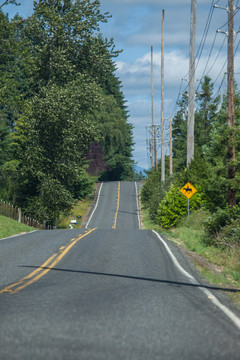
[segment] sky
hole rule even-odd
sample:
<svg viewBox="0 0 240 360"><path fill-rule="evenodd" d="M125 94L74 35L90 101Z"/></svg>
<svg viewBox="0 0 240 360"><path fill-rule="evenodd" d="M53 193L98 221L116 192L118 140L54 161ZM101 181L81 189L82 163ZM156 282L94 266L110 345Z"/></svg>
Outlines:
<svg viewBox="0 0 240 360"><path fill-rule="evenodd" d="M106 24L100 25L103 36L107 38L113 38L117 50L123 50L115 60L117 67L116 74L122 83L122 89L124 94L129 115L128 122L134 126L133 134L135 142L133 156L137 165L145 169L149 169L150 161L147 152L146 139L148 135L145 128L152 123L151 99L151 46L153 46L154 58L154 120L156 124L160 124L161 116L161 56L162 28L162 10L164 9L164 107L166 155L168 151L169 133L169 118L174 116L177 110L176 103L183 92L187 90L188 82L190 35L191 0L101 0L101 12L109 12L111 16ZM227 34L227 0L197 0L196 56L196 89L200 89L200 81L204 75L210 76L214 84L214 95L225 93L227 88ZM6 6L2 9L9 14L10 19L17 12L24 17L30 16L33 8L33 0L18 0L22 4L18 7L10 5ZM240 80L240 57L239 50L240 34L236 33L235 42L235 79L238 84ZM236 32L240 29L240 11L237 10L234 19L235 28ZM239 4L240 0L235 0L236 8ZM160 147L157 154L160 159ZM212 7L217 4L218 8Z"/></svg>

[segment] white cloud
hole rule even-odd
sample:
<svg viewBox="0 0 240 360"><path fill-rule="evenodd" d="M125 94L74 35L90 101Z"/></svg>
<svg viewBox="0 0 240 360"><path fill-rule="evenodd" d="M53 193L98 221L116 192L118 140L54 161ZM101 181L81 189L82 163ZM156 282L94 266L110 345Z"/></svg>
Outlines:
<svg viewBox="0 0 240 360"><path fill-rule="evenodd" d="M146 53L143 57L139 58L133 63L129 63L121 62L117 63L117 73L123 84L123 90L127 97L139 97L147 99L151 99L151 57L150 53ZM164 64L165 74L164 73L166 97L167 98L171 99L177 91L181 80L188 70L188 60L185 55L179 51L172 51L165 54ZM158 52L154 54L154 91L156 98L160 98L161 59L161 54Z"/></svg>

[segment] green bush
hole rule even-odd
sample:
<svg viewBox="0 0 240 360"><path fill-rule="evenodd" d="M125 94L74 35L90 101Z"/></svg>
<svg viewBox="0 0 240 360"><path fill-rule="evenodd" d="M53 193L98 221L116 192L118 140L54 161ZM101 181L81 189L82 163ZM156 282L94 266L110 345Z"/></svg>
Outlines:
<svg viewBox="0 0 240 360"><path fill-rule="evenodd" d="M157 172L154 170L148 173L148 176L144 183L144 184L141 190L141 200L143 205L148 209L151 220L156 221L156 218L158 213L158 209L160 201L164 198L166 191L170 189L167 181L164 185L161 181L161 173L159 168Z"/></svg>
<svg viewBox="0 0 240 360"><path fill-rule="evenodd" d="M204 241L209 245L222 245L233 242L240 242L240 206L236 206L232 208L228 207L224 209L219 209L213 214L208 217L204 225L205 227L206 237Z"/></svg>
<svg viewBox="0 0 240 360"><path fill-rule="evenodd" d="M181 194L179 187L172 185L161 202L160 203L158 208L157 223L164 228L169 228L175 225L179 219L186 215L188 211L188 202L185 196ZM195 209L199 209L204 202L201 191L197 190L199 191L193 195L190 199L190 208L191 210Z"/></svg>
<svg viewBox="0 0 240 360"><path fill-rule="evenodd" d="M228 207L224 209L219 208L216 212L208 217L207 220L204 225L206 230L207 235L211 236L215 236L222 228L230 224L231 224L232 221L237 219L240 215L240 207L236 206L232 208Z"/></svg>

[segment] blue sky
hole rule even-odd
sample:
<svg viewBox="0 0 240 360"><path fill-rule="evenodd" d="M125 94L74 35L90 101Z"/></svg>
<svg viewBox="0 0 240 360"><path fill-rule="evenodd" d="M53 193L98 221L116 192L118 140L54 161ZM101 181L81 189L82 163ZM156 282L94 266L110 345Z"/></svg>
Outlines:
<svg viewBox="0 0 240 360"><path fill-rule="evenodd" d="M109 11L112 16L107 23L101 26L103 35L108 38L113 37L117 48L123 51L116 60L117 64L117 75L122 82L125 97L129 112L129 122L134 125L134 140L135 144L134 159L140 167L148 168L149 162L147 158L146 143L146 133L145 126L151 123L151 78L150 49L152 44L154 49L154 76L155 122L160 123L161 93L160 75L161 71L161 32L162 10L165 9L165 28L164 87L164 114L166 129L166 143L168 134L168 121L174 110L179 91L183 91L187 86L187 77L182 81L188 72L189 60L190 25L191 0L101 0L101 8L103 12ZM201 78L206 74L210 76L214 83L214 88L217 94L220 86L220 92L225 92L227 85L225 71L226 73L227 43L227 36L221 33L215 33L219 29L227 31L227 11L219 8L214 8L211 14L212 4L226 8L228 0L197 0L197 40L196 49L203 43L202 50L197 56L196 83L196 89ZM8 6L4 7L4 11L9 13L11 18L17 10L24 17L31 16L33 5L33 0L19 0L22 5L18 7ZM235 65L236 81L240 82L240 59L238 47L240 34L237 34L235 42L236 53L235 58ZM235 16L235 30L240 29L240 11ZM207 19L211 16L208 28L206 28ZM235 0L237 6L240 0ZM157 156L160 157L160 149Z"/></svg>

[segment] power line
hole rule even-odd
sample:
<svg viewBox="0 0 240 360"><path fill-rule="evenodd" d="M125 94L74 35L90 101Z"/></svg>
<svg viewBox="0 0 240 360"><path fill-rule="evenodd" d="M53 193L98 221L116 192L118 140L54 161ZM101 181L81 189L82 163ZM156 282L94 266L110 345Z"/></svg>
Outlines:
<svg viewBox="0 0 240 360"><path fill-rule="evenodd" d="M198 65L203 52L203 50L209 30L210 24L212 20L213 12L214 8L213 6L214 0L213 0L210 9L209 13L203 34L197 53L197 54L201 54L200 55L197 62L196 69ZM210 61L211 55L212 54L216 39L217 33L214 38L206 64L198 86L197 89L198 90L204 76L209 74L216 63L220 55L226 40L226 38L225 37L220 48L211 66L207 72L207 68ZM178 103L181 93L186 91L188 87L188 85L182 90L183 79L182 78L177 98L171 117L173 117L174 114L178 105ZM216 79L213 83L213 85L215 85L219 78L225 66L226 66L227 60L226 60L218 75ZM240 9L238 8L237 8L240 0L238 0L236 6L237 10L234 12L233 17L238 13ZM220 27L220 29L227 25L229 21L229 19L225 24ZM219 0L215 3L215 8L219 1ZM239 47L240 43L240 41L237 46L237 48ZM186 78L188 76L189 72L186 74Z"/></svg>

